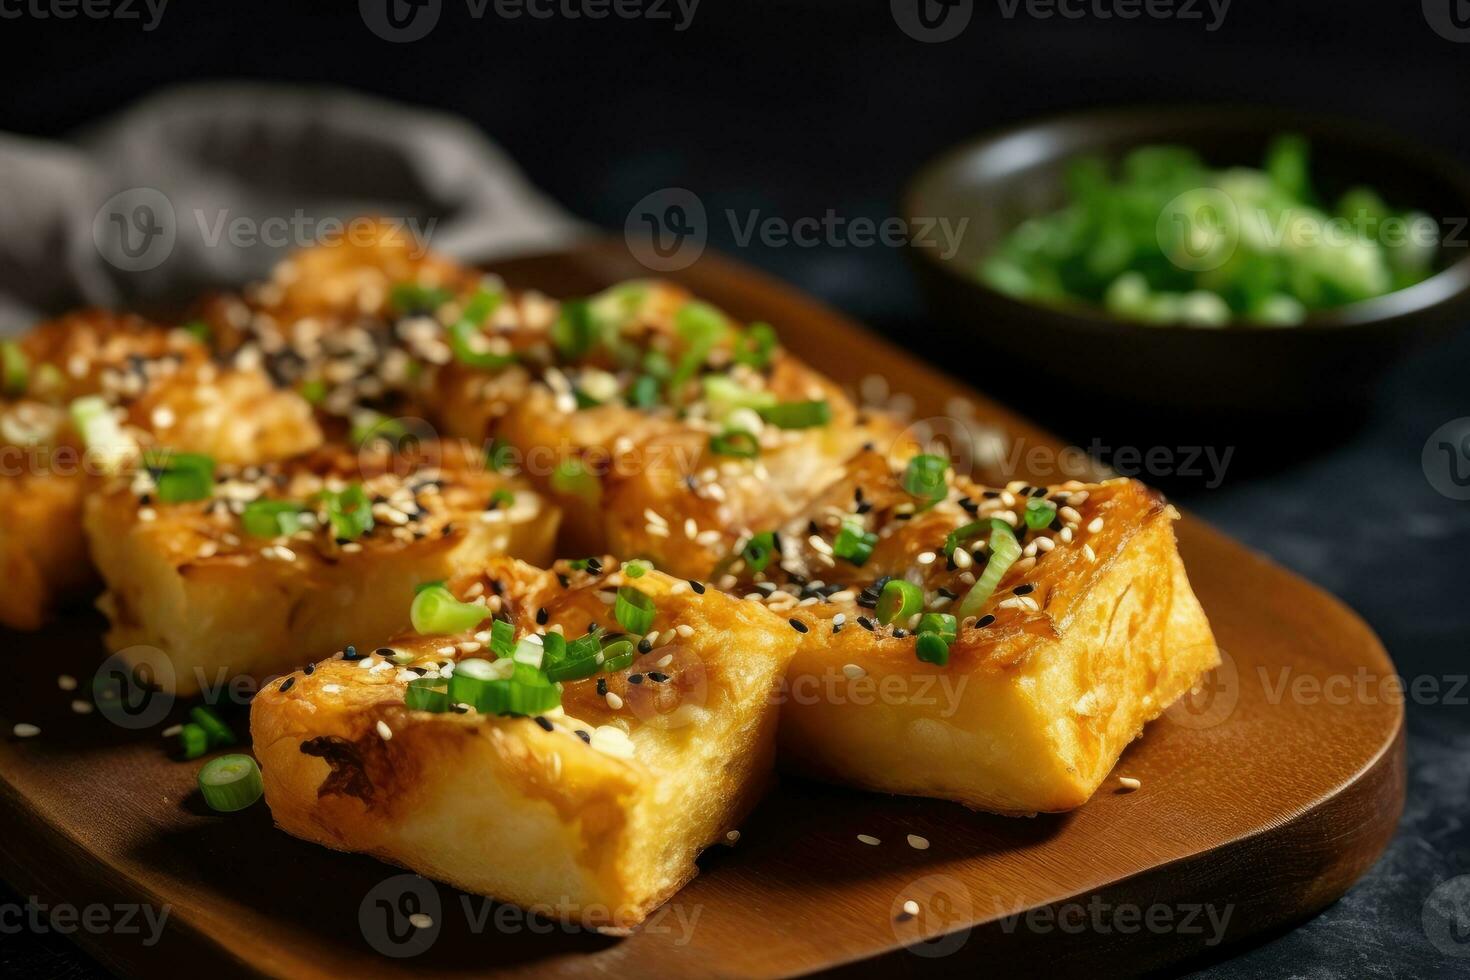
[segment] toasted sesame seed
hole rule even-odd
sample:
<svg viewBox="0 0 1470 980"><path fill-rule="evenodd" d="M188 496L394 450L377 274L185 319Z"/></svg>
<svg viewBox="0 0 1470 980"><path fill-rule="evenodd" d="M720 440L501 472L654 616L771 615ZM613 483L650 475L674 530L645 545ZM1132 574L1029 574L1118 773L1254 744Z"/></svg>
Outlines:
<svg viewBox="0 0 1470 980"><path fill-rule="evenodd" d="M1083 554L1090 563L1096 563L1096 555L1090 544L1084 544L1083 549Z"/></svg>
<svg viewBox="0 0 1470 980"><path fill-rule="evenodd" d="M606 702L609 708L616 711L622 708L624 703L622 698L615 692L611 691L607 691L605 697Z"/></svg>
<svg viewBox="0 0 1470 980"><path fill-rule="evenodd" d="M925 838L919 835L913 834L908 834L906 839L910 847L917 850L925 850L929 848L930 842Z"/></svg>
<svg viewBox="0 0 1470 980"><path fill-rule="evenodd" d="M81 715L86 715L92 713L94 707L91 702L79 699L76 699L71 702L71 710L75 713Z"/></svg>
<svg viewBox="0 0 1470 980"><path fill-rule="evenodd" d="M728 844L732 845L738 842L741 837L741 832L738 830L730 830L725 834L725 839Z"/></svg>
<svg viewBox="0 0 1470 980"><path fill-rule="evenodd" d="M903 912L909 916L917 916L920 911L920 906L915 900L909 899L904 902L903 907Z"/></svg>
<svg viewBox="0 0 1470 980"><path fill-rule="evenodd" d="M414 913L408 917L409 923L417 929L426 929L432 927L434 923L432 917L424 913Z"/></svg>
<svg viewBox="0 0 1470 980"><path fill-rule="evenodd" d="M1141 781L1133 777L1121 776L1118 781L1121 788L1127 791L1134 791L1141 788Z"/></svg>
<svg viewBox="0 0 1470 980"><path fill-rule="evenodd" d="M864 834L858 834L857 839L858 841L870 846L876 846L881 844L881 840L875 836Z"/></svg>
<svg viewBox="0 0 1470 980"><path fill-rule="evenodd" d="M920 566L932 564L937 557L935 552L927 551L919 554L916 558L916 561Z"/></svg>
<svg viewBox="0 0 1470 980"><path fill-rule="evenodd" d="M376 728L377 732L384 741L392 740L393 735L392 731L385 721L379 720L376 724Z"/></svg>
<svg viewBox="0 0 1470 980"><path fill-rule="evenodd" d="M70 675L64 674L58 676L57 683L60 690L67 691L75 690L77 686L77 682L76 678Z"/></svg>
<svg viewBox="0 0 1470 980"><path fill-rule="evenodd" d="M852 681L866 676L867 672L862 666L850 663L843 666L842 670L845 676Z"/></svg>
<svg viewBox="0 0 1470 980"><path fill-rule="evenodd" d="M160 733L162 737L169 738L177 736L183 731L183 724L176 724L166 728Z"/></svg>
<svg viewBox="0 0 1470 980"><path fill-rule="evenodd" d="M15 737L20 738L29 738L34 737L40 734L40 728L34 724L24 723L17 723L12 730Z"/></svg>
<svg viewBox="0 0 1470 980"><path fill-rule="evenodd" d="M1087 531L1094 534L1100 532L1104 525L1103 518L1100 516L1093 519L1086 527Z"/></svg>
<svg viewBox="0 0 1470 980"><path fill-rule="evenodd" d="M693 636L695 631L692 625L688 624L680 624L675 627L673 632L682 638L688 638ZM669 639L665 637L665 643Z"/></svg>

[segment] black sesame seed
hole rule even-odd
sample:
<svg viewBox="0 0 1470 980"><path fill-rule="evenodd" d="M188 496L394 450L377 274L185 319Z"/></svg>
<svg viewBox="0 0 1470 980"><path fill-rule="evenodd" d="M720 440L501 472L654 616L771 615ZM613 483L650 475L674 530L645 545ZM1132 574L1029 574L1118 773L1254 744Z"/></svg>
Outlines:
<svg viewBox="0 0 1470 980"><path fill-rule="evenodd" d="M375 649L374 653L380 657L389 658L393 657L395 655L396 651L388 647L380 647Z"/></svg>
<svg viewBox="0 0 1470 980"><path fill-rule="evenodd" d="M1035 487L1029 495L1035 498L1042 498L1046 496L1047 492L1046 488L1042 487Z"/></svg>
<svg viewBox="0 0 1470 980"><path fill-rule="evenodd" d="M586 743L590 743L590 735L586 730L577 729L574 734Z"/></svg>
<svg viewBox="0 0 1470 980"><path fill-rule="evenodd" d="M1027 583L1017 586L1012 590L1015 595L1022 596L1027 595L1034 591L1035 587L1034 583Z"/></svg>
<svg viewBox="0 0 1470 980"><path fill-rule="evenodd" d="M278 688L279 692L283 693L289 690L294 685L295 681L295 677L288 677Z"/></svg>
<svg viewBox="0 0 1470 980"><path fill-rule="evenodd" d="M952 600L958 597L957 594L944 587L941 587L936 590L938 595Z"/></svg>
<svg viewBox="0 0 1470 980"><path fill-rule="evenodd" d="M832 627L832 633L835 635L841 631L845 624L843 623L834 623Z"/></svg>
<svg viewBox="0 0 1470 980"><path fill-rule="evenodd" d="M544 730L548 732L553 731L553 725L546 717L537 715L535 719L536 724Z"/></svg>
<svg viewBox="0 0 1470 980"><path fill-rule="evenodd" d="M601 574L603 566L600 559L594 557L587 560L587 569L594 574Z"/></svg>
<svg viewBox="0 0 1470 980"><path fill-rule="evenodd" d="M557 573L557 578L561 588L564 590L569 587L569 578L565 574Z"/></svg>
<svg viewBox="0 0 1470 980"><path fill-rule="evenodd" d="M598 677L596 684L596 690L599 696L605 696L608 690L606 678L602 677Z"/></svg>
<svg viewBox="0 0 1470 980"><path fill-rule="evenodd" d="M652 682L661 683L666 681L669 679L669 675L658 671L651 671L646 675Z"/></svg>
<svg viewBox="0 0 1470 980"><path fill-rule="evenodd" d="M489 582L490 587L493 593L498 596L502 596L504 591L504 585L497 579L490 579Z"/></svg>
<svg viewBox="0 0 1470 980"><path fill-rule="evenodd" d="M872 504L866 501L859 504L855 509L855 513L862 515L869 513L872 509Z"/></svg>
<svg viewBox="0 0 1470 980"><path fill-rule="evenodd" d="M363 659L363 655L359 654L354 645L347 645L343 654L343 660L354 661Z"/></svg>
<svg viewBox="0 0 1470 980"><path fill-rule="evenodd" d="M983 496L988 499L995 499L1000 497L1001 493L1000 491L991 489L983 491Z"/></svg>
<svg viewBox="0 0 1470 980"><path fill-rule="evenodd" d="M857 619L858 624L863 628L871 632L875 630L875 626L872 620L864 616L859 616Z"/></svg>
<svg viewBox="0 0 1470 980"><path fill-rule="evenodd" d="M904 638L908 635L906 630L900 627L894 627L893 634L894 638Z"/></svg>
<svg viewBox="0 0 1470 980"><path fill-rule="evenodd" d="M693 591L697 594L702 595L706 593L706 586L702 583L696 580L688 580L688 583Z"/></svg>
<svg viewBox="0 0 1470 980"><path fill-rule="evenodd" d="M413 666L406 668L411 672L419 676L423 676L427 673L427 669L422 667Z"/></svg>
<svg viewBox="0 0 1470 980"><path fill-rule="evenodd" d="M976 621L975 626L978 628L986 627L995 622L995 616L991 614L986 614Z"/></svg>
<svg viewBox="0 0 1470 980"><path fill-rule="evenodd" d="M801 621L795 618L788 619L788 623L799 633L804 634L809 633L809 629L807 625Z"/></svg>
<svg viewBox="0 0 1470 980"><path fill-rule="evenodd" d="M640 673L635 673L628 676L628 682L635 685L643 683L644 675Z"/></svg>
<svg viewBox="0 0 1470 980"><path fill-rule="evenodd" d="M808 531L810 535L821 535L821 529L814 520L809 520L808 525Z"/></svg>
<svg viewBox="0 0 1470 980"><path fill-rule="evenodd" d="M304 669L304 674L309 676L313 674L316 668L315 664L307 664Z"/></svg>
<svg viewBox="0 0 1470 980"><path fill-rule="evenodd" d="M642 654L646 654L650 652L652 648L652 642L646 637L641 639L637 645L638 652Z"/></svg>
<svg viewBox="0 0 1470 980"><path fill-rule="evenodd" d="M979 508L979 504L968 496L963 496L957 502L960 507L968 513L973 514L977 513Z"/></svg>
<svg viewBox="0 0 1470 980"><path fill-rule="evenodd" d="M548 622L549 615L548 610L544 607L542 607L537 610L535 618L538 625L544 625Z"/></svg>
<svg viewBox="0 0 1470 980"><path fill-rule="evenodd" d="M457 714L466 714L469 710L466 705L457 703L450 706L452 711Z"/></svg>

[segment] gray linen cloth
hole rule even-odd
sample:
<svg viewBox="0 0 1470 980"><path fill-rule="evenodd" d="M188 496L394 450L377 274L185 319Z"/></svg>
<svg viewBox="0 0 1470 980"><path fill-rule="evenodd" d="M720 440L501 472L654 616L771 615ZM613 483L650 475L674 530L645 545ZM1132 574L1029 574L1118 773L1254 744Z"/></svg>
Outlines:
<svg viewBox="0 0 1470 980"><path fill-rule="evenodd" d="M152 308L181 303L205 288L235 285L264 274L285 250L354 231L351 218L376 214L424 237L435 249L467 262L558 247L588 230L529 184L506 154L471 125L451 117L345 92L252 84L210 84L166 91L60 143L0 134L0 330L14 332L45 316L79 305Z"/></svg>

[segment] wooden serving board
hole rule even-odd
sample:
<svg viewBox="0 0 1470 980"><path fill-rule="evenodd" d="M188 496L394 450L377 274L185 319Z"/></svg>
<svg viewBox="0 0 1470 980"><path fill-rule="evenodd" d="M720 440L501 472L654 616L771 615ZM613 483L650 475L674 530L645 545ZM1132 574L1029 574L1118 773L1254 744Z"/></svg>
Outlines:
<svg viewBox="0 0 1470 980"><path fill-rule="evenodd" d="M1188 516L1178 525L1184 559L1227 657L1210 690L1151 725L1118 766L1142 786L1126 793L1111 779L1090 803L1073 813L1014 820L975 813L947 802L868 795L786 778L745 824L739 844L707 853L700 877L626 940L573 932L419 879L427 908L403 897L401 872L365 857L332 853L276 832L263 804L229 817L208 812L194 788L198 765L175 762L158 729L184 715L180 704L161 725L137 732L70 710L104 657L96 616L80 612L43 634L2 636L10 672L0 694L0 873L20 894L72 905L142 903L169 911L162 937L152 944L145 918L139 932L75 930L75 938L115 970L129 975L434 976L773 976L813 972L1036 969L1063 974L1145 970L1173 963L1311 915L1343 894L1385 848L1401 812L1405 789L1403 710L1381 688L1394 668L1374 634L1339 602ZM919 417L954 414L956 398L968 399L978 419L1029 445L1055 451L1058 441L964 386L770 278L708 255L676 278L738 317L771 321L794 351L846 384L876 375L914 398ZM495 266L510 284L572 296L645 273L616 242ZM401 920L413 910L433 911L434 927L416 935ZM15 722L38 724L39 738L10 738ZM82 680L77 694L57 689L62 672ZM922 851L905 842L909 833L932 842ZM917 917L902 913L908 899L920 904Z"/></svg>

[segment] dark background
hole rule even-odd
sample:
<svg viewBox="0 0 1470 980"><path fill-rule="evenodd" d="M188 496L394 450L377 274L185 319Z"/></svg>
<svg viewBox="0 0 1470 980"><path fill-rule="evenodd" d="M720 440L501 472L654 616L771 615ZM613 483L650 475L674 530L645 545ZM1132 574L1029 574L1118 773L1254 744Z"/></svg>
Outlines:
<svg viewBox="0 0 1470 980"><path fill-rule="evenodd" d="M367 31L353 2L174 2L151 33L137 21L0 19L0 130L57 138L150 92L183 81L242 78L347 86L464 115L503 145L541 188L585 220L616 230L636 200L662 187L687 186L716 214L728 208L785 218L892 215L903 180L928 156L975 133L1050 112L1124 103L1183 101L1273 104L1365 119L1470 161L1470 44L1451 43L1431 30L1417 1L1359 3L1234 0L1217 31L1201 20L1007 19L996 0L976 0L974 18L960 38L943 44L920 44L899 31L886 3L703 0L685 32L669 21L470 18L462 0L447 0L439 24L425 41L390 45ZM1178 479L1167 487L1180 502L1344 598L1377 629L1406 677L1464 675L1470 631L1468 506L1437 495L1420 469L1420 449L1436 426L1470 412L1470 336L1463 333L1395 368L1366 420L1328 430L1283 419L1236 434L1236 462L1218 490ZM1470 870L1470 708L1462 703L1410 705L1410 801L1399 835L1378 866L1340 902L1300 928L1201 968L1216 977L1465 976L1467 961L1448 958L1426 942L1420 923L1422 903L1438 883ZM710 245L782 277L897 338L908 338L924 315L900 254L886 247L739 248L724 221L713 221ZM88 976L100 970L61 938L2 935L0 972L12 976ZM1080 445L1118 440L1105 412L1049 417L1041 418ZM984 364L969 352L949 350L939 362L974 381Z"/></svg>

